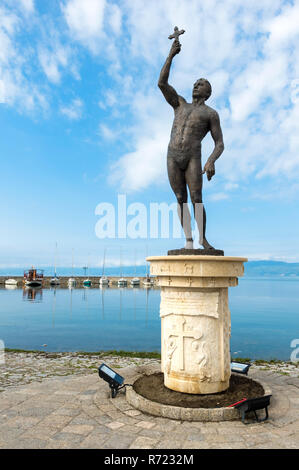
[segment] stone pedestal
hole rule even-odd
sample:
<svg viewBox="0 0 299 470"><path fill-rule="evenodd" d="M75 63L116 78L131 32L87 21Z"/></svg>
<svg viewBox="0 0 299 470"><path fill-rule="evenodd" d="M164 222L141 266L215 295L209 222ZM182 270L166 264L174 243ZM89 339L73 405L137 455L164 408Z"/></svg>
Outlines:
<svg viewBox="0 0 299 470"><path fill-rule="evenodd" d="M205 394L221 392L228 388L231 373L230 368L230 313L228 305L228 287L238 286L238 277L243 275L246 258L217 256L179 256L155 256L146 258L150 263L152 275L156 276L157 282L161 289L160 315L161 319L161 341L162 369L165 386L176 391L194 394Z"/></svg>

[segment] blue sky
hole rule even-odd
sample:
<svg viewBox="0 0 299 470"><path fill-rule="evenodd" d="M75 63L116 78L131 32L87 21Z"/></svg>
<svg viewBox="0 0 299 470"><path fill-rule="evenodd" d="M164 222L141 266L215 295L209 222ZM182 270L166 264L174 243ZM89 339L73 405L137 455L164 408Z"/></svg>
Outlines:
<svg viewBox="0 0 299 470"><path fill-rule="evenodd" d="M216 174L211 183L204 179L204 200L208 215L207 238L216 248L224 249L226 255L245 256L251 259L277 259L287 261L298 261L299 96L299 2L276 0L225 1L169 0L147 2L143 0L0 0L0 97L1 207L0 266L48 265L53 263L56 241L58 245L58 262L61 266L70 265L73 251L76 265L99 264L106 247L108 264L119 264L120 246L123 253L123 263L143 262L146 254L165 254L169 248L183 247L183 240L147 239L98 239L94 230L99 217L94 212L101 202L116 204L118 194L126 194L128 204L138 202L148 207L151 202L174 203L174 198L166 175L166 153L174 113L157 88L157 79L171 44L167 38L175 24L187 31L181 38L182 51L175 59L169 81L186 100L191 100L192 85L197 78L206 77L212 83L213 93L207 104L218 110L224 134L225 151L216 164ZM203 164L212 150L212 139L207 135L203 145Z"/></svg>

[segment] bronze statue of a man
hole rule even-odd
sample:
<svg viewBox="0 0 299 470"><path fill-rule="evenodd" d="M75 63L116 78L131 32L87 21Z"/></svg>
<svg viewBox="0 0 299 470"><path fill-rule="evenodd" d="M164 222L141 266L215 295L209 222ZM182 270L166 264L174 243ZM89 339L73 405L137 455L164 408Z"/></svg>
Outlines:
<svg viewBox="0 0 299 470"><path fill-rule="evenodd" d="M207 250L214 250L206 238L206 214L202 202L202 176L205 172L209 181L215 174L215 162L220 156L224 149L222 133L218 113L204 103L210 97L212 90L210 83L202 78L196 81L193 87L192 98L192 103L187 103L185 99L177 93L173 87L168 83L170 69L174 56L180 52L181 46L177 36L172 45L168 56L160 74L158 85L166 100L174 108L174 118L167 156L167 167L170 184L176 196L178 204L178 212L186 239L186 249L193 249L193 241L191 227L191 218L187 204L187 186L189 190L194 210L194 215L200 235L199 243ZM208 132L210 132L215 144L214 150L208 159L202 171L201 152L201 142Z"/></svg>

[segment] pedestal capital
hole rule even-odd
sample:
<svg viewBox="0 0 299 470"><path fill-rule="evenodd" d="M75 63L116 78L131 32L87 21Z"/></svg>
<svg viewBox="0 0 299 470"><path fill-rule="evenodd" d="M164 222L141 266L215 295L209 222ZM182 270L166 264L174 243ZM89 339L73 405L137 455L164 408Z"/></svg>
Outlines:
<svg viewBox="0 0 299 470"><path fill-rule="evenodd" d="M244 275L244 267L243 263L249 260L246 258L238 257L199 255L169 255L167 256L151 256L146 259L150 262L150 273L157 277L159 287L182 287L195 288L232 287L238 285L238 278Z"/></svg>

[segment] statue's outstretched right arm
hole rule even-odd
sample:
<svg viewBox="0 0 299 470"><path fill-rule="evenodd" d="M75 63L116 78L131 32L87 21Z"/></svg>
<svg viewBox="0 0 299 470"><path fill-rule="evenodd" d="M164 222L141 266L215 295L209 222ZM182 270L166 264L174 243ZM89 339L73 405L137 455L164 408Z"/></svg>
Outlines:
<svg viewBox="0 0 299 470"><path fill-rule="evenodd" d="M170 52L161 70L160 76L159 78L158 85L164 96L167 102L174 108L178 107L180 103L179 102L179 96L176 91L168 82L169 75L170 69L172 62L174 56L180 52L181 46L179 41L175 40L172 45Z"/></svg>

